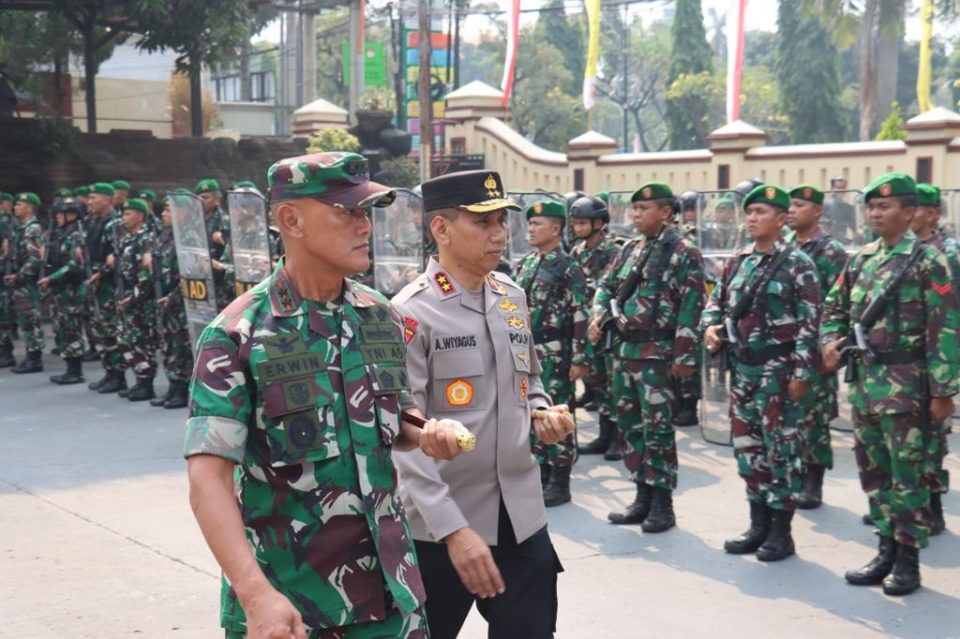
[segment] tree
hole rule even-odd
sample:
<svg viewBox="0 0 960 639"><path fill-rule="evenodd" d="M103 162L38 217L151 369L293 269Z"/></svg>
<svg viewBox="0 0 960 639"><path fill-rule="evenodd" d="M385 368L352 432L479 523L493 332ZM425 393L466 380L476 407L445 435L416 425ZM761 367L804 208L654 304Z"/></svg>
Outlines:
<svg viewBox="0 0 960 639"><path fill-rule="evenodd" d="M149 51L172 49L178 53L176 64L178 70L190 74L190 90L191 134L195 136L203 136L201 73L204 64L214 64L230 57L236 57L237 49L247 36L253 20L248 3L243 0L206 0L199 2L192 0L139 0L142 9L138 17L145 36L138 43L139 48Z"/></svg>
<svg viewBox="0 0 960 639"><path fill-rule="evenodd" d="M569 16L565 13L563 0L549 0L544 6L545 11L541 13L534 30L539 39L549 43L562 54L565 68L570 71L571 80L560 88L567 94L573 97L581 95L586 58L585 45L586 35L584 14Z"/></svg>
<svg viewBox="0 0 960 639"><path fill-rule="evenodd" d="M838 54L826 30L816 18L806 17L798 12L799 0L780 0L778 19L779 34L775 67L780 96L780 109L786 117L790 140L796 144L833 142L842 140L845 131L844 116L840 102L839 65Z"/></svg>
<svg viewBox="0 0 960 639"><path fill-rule="evenodd" d="M876 140L884 140L888 141L899 140L904 140L908 137L904 127L905 123L901 113L900 105L895 100L891 106L891 112L882 124L880 130L876 136Z"/></svg>
<svg viewBox="0 0 960 639"><path fill-rule="evenodd" d="M671 58L667 82L671 86L685 76L704 73L711 74L713 70L713 64L710 46L707 42L702 13L701 0L677 0L672 32ZM707 102L695 95L687 95L682 105L668 100L666 117L670 134L670 148L675 149L687 149L703 147L706 143Z"/></svg>

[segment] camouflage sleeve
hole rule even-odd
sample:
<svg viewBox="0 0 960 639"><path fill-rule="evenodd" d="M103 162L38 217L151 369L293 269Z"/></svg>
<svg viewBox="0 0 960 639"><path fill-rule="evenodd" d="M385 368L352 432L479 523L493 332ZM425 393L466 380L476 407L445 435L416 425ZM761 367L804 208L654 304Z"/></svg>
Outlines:
<svg viewBox="0 0 960 639"><path fill-rule="evenodd" d="M924 289L924 302L926 313L926 356L928 380L928 387L932 396L943 397L955 395L958 391L958 349L957 332L960 327L960 313L957 309L957 292L950 276L949 263L943 254L931 250L926 271L926 285Z"/></svg>
<svg viewBox="0 0 960 639"><path fill-rule="evenodd" d="M135 304L143 302L152 296L153 291L152 280L152 273L151 268L147 265L152 263L153 256L152 249L154 242L150 239L145 239L140 247L138 263L138 267L135 274L135 281L131 294Z"/></svg>
<svg viewBox="0 0 960 639"><path fill-rule="evenodd" d="M570 271L570 295L573 308L573 315L572 319L573 325L572 335L573 339L573 348L571 361L572 365L586 365L588 361L586 330L588 321L586 309L587 302L586 295L586 279L582 269L576 261L572 259Z"/></svg>
<svg viewBox="0 0 960 639"><path fill-rule="evenodd" d="M797 322L794 351L792 356L793 372L792 379L810 382L819 377L818 373L820 366L820 353L817 339L820 301L819 278L813 262L797 251L798 263L795 281L796 293L796 316Z"/></svg>
<svg viewBox="0 0 960 639"><path fill-rule="evenodd" d="M52 282L57 282L70 275L82 275L82 254L80 254L80 238L76 235L71 235L62 248L66 249L61 254L68 256L67 262L61 267L48 275Z"/></svg>
<svg viewBox="0 0 960 639"><path fill-rule="evenodd" d="M825 297L820 324L819 342L823 345L847 336L849 328L850 295L849 282L851 260L847 262L844 268Z"/></svg>
<svg viewBox="0 0 960 639"><path fill-rule="evenodd" d="M842 244L838 240L833 240L828 243L822 259L822 263L817 265L821 275L821 299L825 298L847 263L848 256Z"/></svg>
<svg viewBox="0 0 960 639"><path fill-rule="evenodd" d="M39 275L46 253L46 241L41 228L39 224L32 224L26 228L23 240L26 255L26 259L20 268L17 273L17 281L21 283L35 281Z"/></svg>
<svg viewBox="0 0 960 639"><path fill-rule="evenodd" d="M239 355L237 345L221 328L211 325L206 328L199 339L194 372L190 385L190 400L184 448L184 457L200 454L209 454L227 459L239 464L243 462L249 425L253 419L252 391L247 385L251 382L247 377L245 366Z"/></svg>
<svg viewBox="0 0 960 639"><path fill-rule="evenodd" d="M616 287L616 275L619 265L625 254L629 250L627 247L632 245L628 243L621 248L619 253L611 259L604 269L603 273L598 278L596 291L592 300L591 317L599 317L609 310L610 301L614 299Z"/></svg>
<svg viewBox="0 0 960 639"><path fill-rule="evenodd" d="M701 340L702 332L700 326L701 315L704 305L704 268L702 256L699 251L684 244L684 249L680 255L682 263L677 270L680 293L680 306L678 310L676 335L673 347L673 358L676 365L696 366L698 345Z"/></svg>
<svg viewBox="0 0 960 639"><path fill-rule="evenodd" d="M404 352L406 355L406 341L405 337L406 331L405 320L389 302L384 297L384 303L386 303L397 331L400 341L404 348ZM400 410L418 410L418 406L410 389L405 389L400 391L399 396Z"/></svg>
<svg viewBox="0 0 960 639"><path fill-rule="evenodd" d="M707 300L700 319L700 327L702 331L712 326L720 325L722 322L722 301L725 294L725 284L730 278L730 273L736 262L735 258L729 258L724 264L721 277L717 282Z"/></svg>

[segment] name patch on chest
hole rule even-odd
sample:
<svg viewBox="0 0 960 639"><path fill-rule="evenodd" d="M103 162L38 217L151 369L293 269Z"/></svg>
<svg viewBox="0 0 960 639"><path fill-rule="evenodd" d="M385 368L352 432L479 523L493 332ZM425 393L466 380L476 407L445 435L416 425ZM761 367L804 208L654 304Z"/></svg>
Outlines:
<svg viewBox="0 0 960 639"><path fill-rule="evenodd" d="M278 359L259 362L257 366L261 384L274 381L302 376L326 370L326 364L319 353L309 353Z"/></svg>
<svg viewBox="0 0 960 639"><path fill-rule="evenodd" d="M473 349L478 347L476 336L472 335L463 335L461 336L443 336L435 338L434 351L439 352L454 350L460 350Z"/></svg>

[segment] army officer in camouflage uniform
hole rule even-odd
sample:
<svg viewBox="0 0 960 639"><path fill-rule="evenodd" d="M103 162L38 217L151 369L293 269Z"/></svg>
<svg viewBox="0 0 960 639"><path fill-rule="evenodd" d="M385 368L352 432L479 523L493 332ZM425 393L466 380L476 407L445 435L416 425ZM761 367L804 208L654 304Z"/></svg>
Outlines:
<svg viewBox="0 0 960 639"><path fill-rule="evenodd" d="M288 252L271 276L230 304L199 338L185 446L194 512L208 543L224 572L221 619L228 636L322 638L425 637L424 590L409 529L399 498L391 451L418 447L425 454L451 460L458 450L452 423L430 421L422 431L401 420L401 409L415 409L404 364L405 352L402 328L383 296L346 278L367 268L371 225L364 206L393 197L391 190L369 181L367 161L357 154L333 152L286 159L274 164L268 172L272 210Z"/></svg>

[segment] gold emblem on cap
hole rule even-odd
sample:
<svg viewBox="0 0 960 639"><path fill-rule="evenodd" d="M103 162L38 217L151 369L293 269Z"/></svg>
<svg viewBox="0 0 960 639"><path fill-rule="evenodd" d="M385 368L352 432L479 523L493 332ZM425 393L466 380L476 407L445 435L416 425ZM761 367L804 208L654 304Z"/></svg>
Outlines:
<svg viewBox="0 0 960 639"><path fill-rule="evenodd" d="M491 173L485 180L483 184L484 188L488 190L488 196L492 198L497 198L501 197L500 191L497 189L498 185L496 180Z"/></svg>
<svg viewBox="0 0 960 639"><path fill-rule="evenodd" d="M811 188L809 187L805 187L803 191L803 193L804 197L808 198L812 197L813 193Z"/></svg>
<svg viewBox="0 0 960 639"><path fill-rule="evenodd" d="M533 205L533 209L535 213L542 213L543 209L543 207L542 203L538 202Z"/></svg>
<svg viewBox="0 0 960 639"><path fill-rule="evenodd" d="M776 189L773 187L767 187L765 191L765 196L766 198L771 200L775 198L776 194Z"/></svg>
<svg viewBox="0 0 960 639"><path fill-rule="evenodd" d="M652 194L652 189L649 187L645 187L642 191L642 193L643 197L647 199L651 198Z"/></svg>
<svg viewBox="0 0 960 639"><path fill-rule="evenodd" d="M891 195L892 191L892 187L889 183L885 183L880 186L878 190L879 194L883 197L887 197Z"/></svg>

